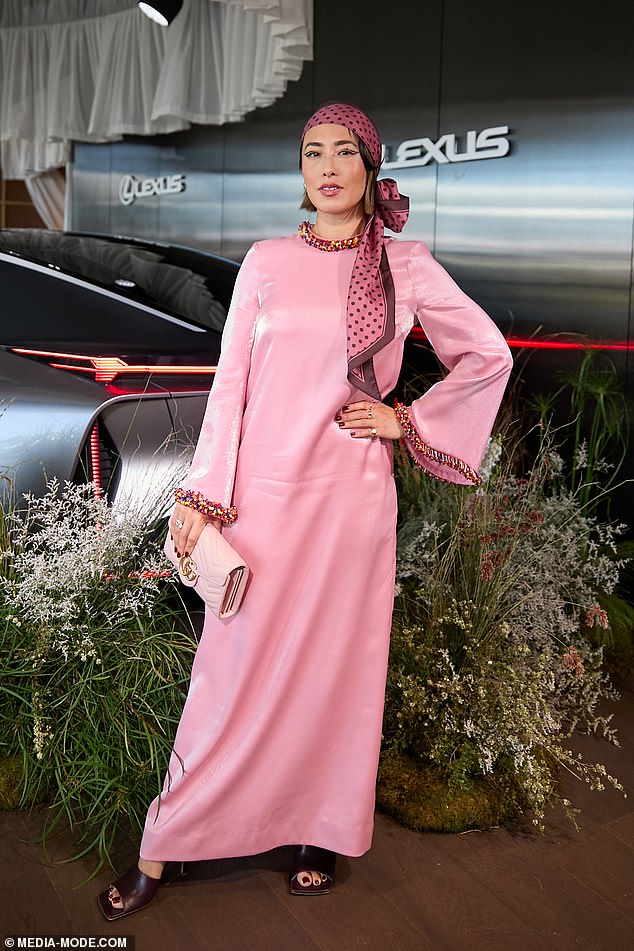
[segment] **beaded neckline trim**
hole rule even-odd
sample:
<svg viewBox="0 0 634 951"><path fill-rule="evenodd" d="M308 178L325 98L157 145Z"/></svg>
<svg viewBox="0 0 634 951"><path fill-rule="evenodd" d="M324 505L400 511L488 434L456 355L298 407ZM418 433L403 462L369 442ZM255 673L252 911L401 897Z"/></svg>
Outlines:
<svg viewBox="0 0 634 951"><path fill-rule="evenodd" d="M352 249L356 249L359 245L363 236L362 234L355 235L349 238L337 239L328 239L315 235L310 226L309 222L305 221L299 225L298 231L303 240L310 246L326 252L331 252Z"/></svg>

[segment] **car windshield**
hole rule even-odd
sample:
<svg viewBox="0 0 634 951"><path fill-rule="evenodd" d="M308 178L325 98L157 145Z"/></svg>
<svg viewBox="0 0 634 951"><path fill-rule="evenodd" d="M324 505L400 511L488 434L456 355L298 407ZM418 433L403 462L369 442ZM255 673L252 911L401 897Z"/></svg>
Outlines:
<svg viewBox="0 0 634 951"><path fill-rule="evenodd" d="M191 249L128 239L24 229L0 231L0 251L15 255L15 261L0 258L0 284L3 290L0 323L0 344L9 345L73 340L89 348L124 344L133 349L186 351L209 348L204 340L210 330L215 341L223 328L237 269L236 263Z"/></svg>

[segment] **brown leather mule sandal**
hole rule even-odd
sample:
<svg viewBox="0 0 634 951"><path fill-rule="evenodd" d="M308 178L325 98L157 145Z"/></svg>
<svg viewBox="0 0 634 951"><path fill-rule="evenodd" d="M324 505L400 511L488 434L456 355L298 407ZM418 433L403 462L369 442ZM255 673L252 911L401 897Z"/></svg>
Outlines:
<svg viewBox="0 0 634 951"><path fill-rule="evenodd" d="M162 880L151 877L142 872L139 868L135 867L111 884L107 889L100 893L97 900L101 910L107 920L113 921L141 910L151 903L156 894ZM119 892L122 907L117 907L112 904L111 897L114 888Z"/></svg>
<svg viewBox="0 0 634 951"><path fill-rule="evenodd" d="M295 850L290 877L290 894L295 895L323 895L329 893L333 884L336 860L336 852L314 846L300 845Z"/></svg>

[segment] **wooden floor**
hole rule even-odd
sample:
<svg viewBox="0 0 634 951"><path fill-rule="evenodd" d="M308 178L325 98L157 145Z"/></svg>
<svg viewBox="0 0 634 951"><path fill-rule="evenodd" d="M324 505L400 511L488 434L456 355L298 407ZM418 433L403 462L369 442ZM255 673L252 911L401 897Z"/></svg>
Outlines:
<svg viewBox="0 0 634 951"><path fill-rule="evenodd" d="M420 835L403 829L383 815L377 815L374 849L361 858L339 860L337 887L330 896L319 899L289 897L285 877L291 850L283 848L255 858L192 864L188 881L161 889L151 909L111 926L102 919L94 895L107 881L107 873L85 886L78 887L90 868L90 863L59 864L69 843L62 838L56 845L56 854L46 862L38 846L29 841L37 833L40 817L14 813L0 814L0 858L3 877L0 894L0 949L6 935L135 935L137 951L199 951L347 951L361 948L376 951L487 951L634 951L634 797L626 799L611 789L603 793L592 792L576 781L567 782L567 793L582 809L579 832L557 811L549 816L546 834L512 834L502 829L458 835ZM622 746L617 749L588 736L577 739L575 748L602 762L634 792L634 680L613 708Z"/></svg>

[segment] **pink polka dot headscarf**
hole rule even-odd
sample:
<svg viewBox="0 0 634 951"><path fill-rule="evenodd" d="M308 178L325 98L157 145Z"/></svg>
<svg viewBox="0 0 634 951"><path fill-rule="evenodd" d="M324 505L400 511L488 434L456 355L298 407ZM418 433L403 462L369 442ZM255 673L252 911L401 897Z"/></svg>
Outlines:
<svg viewBox="0 0 634 951"><path fill-rule="evenodd" d="M347 308L347 343L348 379L354 386L373 398L381 400L373 365L373 355L393 339L395 331L395 298L393 281L384 244L384 227L399 233L406 223L409 211L409 199L399 193L397 183L391 179L382 179L376 183L375 198L375 210L367 225L357 251L348 291ZM356 134L366 145L378 174L382 158L381 140L376 127L367 115L355 105L339 102L329 102L319 107L309 119L302 132L302 142L309 129L321 124L338 124Z"/></svg>

